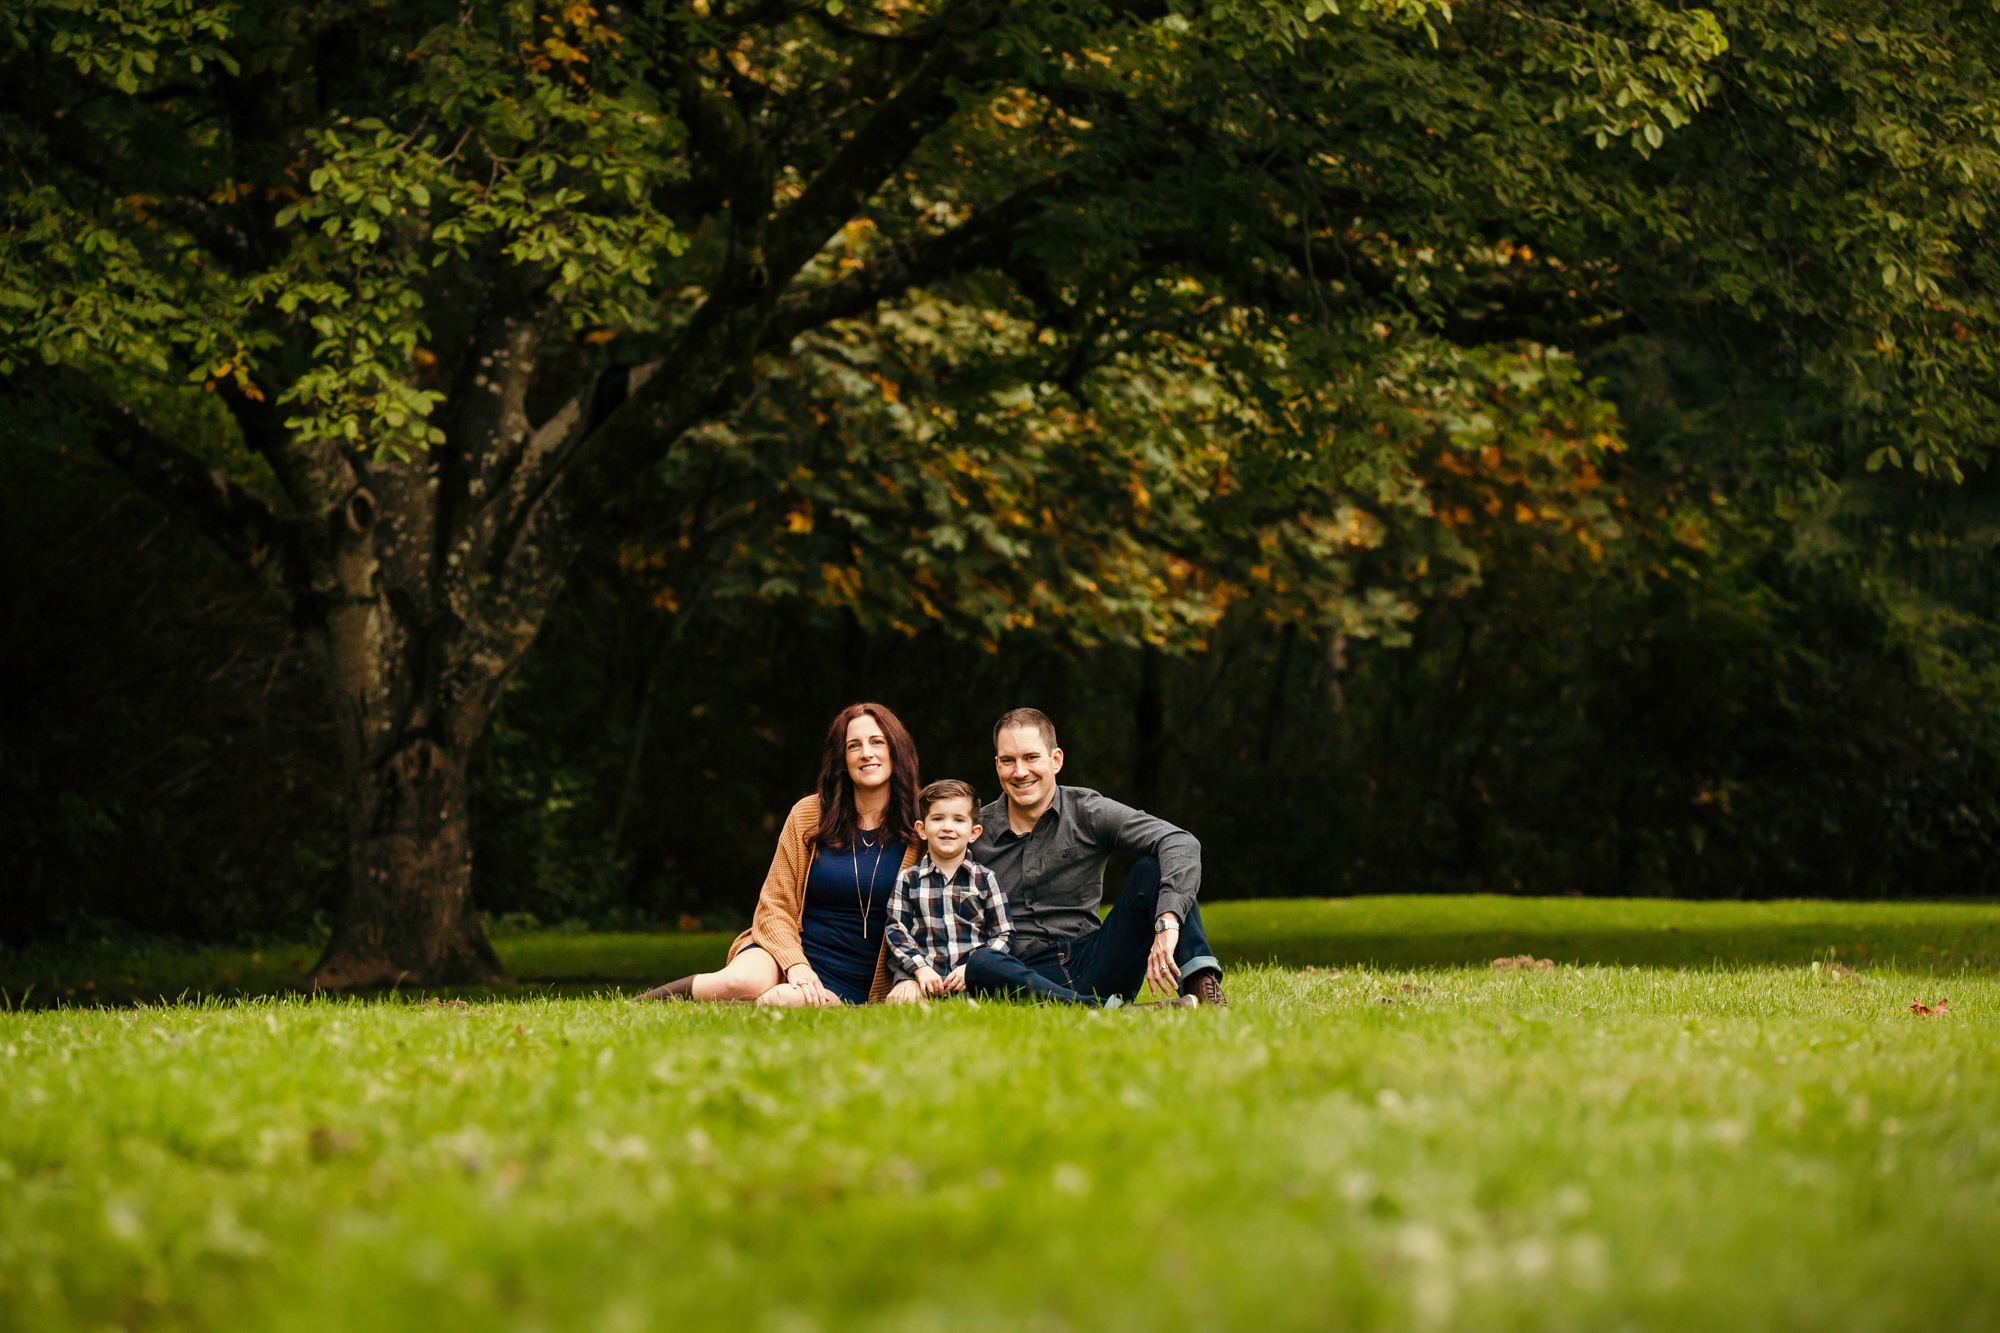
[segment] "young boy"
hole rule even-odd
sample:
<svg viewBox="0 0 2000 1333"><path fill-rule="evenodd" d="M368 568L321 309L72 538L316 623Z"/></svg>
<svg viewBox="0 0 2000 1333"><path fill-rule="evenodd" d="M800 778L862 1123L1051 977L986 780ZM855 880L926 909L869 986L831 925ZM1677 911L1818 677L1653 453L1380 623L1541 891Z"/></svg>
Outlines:
<svg viewBox="0 0 2000 1333"><path fill-rule="evenodd" d="M980 835L977 795L969 784L954 779L929 783L918 796L921 816L915 830L928 849L915 864L902 871L889 900L886 940L894 984L887 998L890 1003L922 1003L926 997L962 992L965 988L964 958L981 946L1006 952L1011 928L1004 895L993 872L965 859L968 849Z"/></svg>

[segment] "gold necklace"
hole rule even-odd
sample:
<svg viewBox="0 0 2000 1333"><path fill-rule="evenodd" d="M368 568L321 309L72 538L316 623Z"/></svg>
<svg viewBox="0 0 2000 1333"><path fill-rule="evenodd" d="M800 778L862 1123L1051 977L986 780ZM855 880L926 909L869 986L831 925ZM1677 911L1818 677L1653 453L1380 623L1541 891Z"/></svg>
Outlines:
<svg viewBox="0 0 2000 1333"><path fill-rule="evenodd" d="M872 911L873 887L874 876L878 871L884 848L879 848L874 844L869 844L876 854L871 866L867 903L863 908L858 865L858 853L855 848L863 842L862 831L857 827L855 836L850 845L850 855L856 886L857 907L862 907L861 936L864 940L868 938L868 916Z"/></svg>

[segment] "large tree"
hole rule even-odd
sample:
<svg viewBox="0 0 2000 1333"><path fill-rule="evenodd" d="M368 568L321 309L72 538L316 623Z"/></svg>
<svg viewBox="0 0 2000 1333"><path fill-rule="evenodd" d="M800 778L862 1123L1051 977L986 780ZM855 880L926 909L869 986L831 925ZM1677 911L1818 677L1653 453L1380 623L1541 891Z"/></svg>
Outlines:
<svg viewBox="0 0 2000 1333"><path fill-rule="evenodd" d="M263 576L320 658L348 772L350 897L316 979L325 986L489 978L500 970L470 910L466 761L583 544L642 529L703 448L796 445L814 418L787 386L842 373L895 402L904 383L864 364L914 327L869 320L888 301L961 347L975 318L1004 344L930 362L976 366L1007 410L962 413L966 374L937 374L926 426L889 432L920 474L961 473L986 500L979 523L921 527L964 600L993 631L1082 604L1156 642L1262 581L1291 616L1327 615L1298 568L1352 591L1346 551L1372 519L1349 500L1425 516L1420 449L1355 448L1356 439L1486 438L1485 399L1571 393L1575 377L1455 348L1600 336L1644 301L1793 300L1836 324L1847 275L1760 253L1732 179L1693 209L1688 185L1732 168L1740 127L1670 150L1712 107L1728 42L1714 14L1636 0L1475 6L1175 4L716 0L595 9L584 3L223 5L36 0L0 16L0 110L8 226L0 245L0 359L16 399L79 414L102 454ZM1924 318L1933 379L1969 316L1946 271L1968 214L1878 246L1886 319ZM227 441L165 428L188 384L215 394L233 424ZM858 539L817 571L829 595L859 604L867 553ZM1841 253L1860 204L1814 213L1808 261ZM925 562L902 543L886 600L931 607ZM1016 501L1043 492L1129 498L1122 520ZM1774 3L1750 12L1784 52L1818 16ZM1950 166L1986 187L1991 164L1970 148L1911 173L1934 191ZM1352 628L1394 621L1396 609L1356 593L1331 614ZM814 534L813 494L801 496L771 540ZM869 530L868 509L821 492L848 537ZM1552 454L1602 426L1581 409L1562 416ZM1751 115L1760 128L1810 122L1797 106ZM1026 577L1046 540L1067 578ZM1960 89L1953 83L1920 108L1926 134ZM1909 41L1939 60L1951 42L1929 31Z"/></svg>

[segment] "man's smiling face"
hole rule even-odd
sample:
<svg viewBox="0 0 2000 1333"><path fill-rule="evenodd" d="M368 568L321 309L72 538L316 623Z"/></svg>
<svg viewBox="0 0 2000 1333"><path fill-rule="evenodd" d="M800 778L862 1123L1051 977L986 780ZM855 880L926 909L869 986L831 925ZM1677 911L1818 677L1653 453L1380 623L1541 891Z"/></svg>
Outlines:
<svg viewBox="0 0 2000 1333"><path fill-rule="evenodd" d="M996 740L996 771L1009 803L1016 812L1037 817L1055 798L1058 777L1063 765L1062 750L1047 747L1037 726L1014 726L1001 729Z"/></svg>

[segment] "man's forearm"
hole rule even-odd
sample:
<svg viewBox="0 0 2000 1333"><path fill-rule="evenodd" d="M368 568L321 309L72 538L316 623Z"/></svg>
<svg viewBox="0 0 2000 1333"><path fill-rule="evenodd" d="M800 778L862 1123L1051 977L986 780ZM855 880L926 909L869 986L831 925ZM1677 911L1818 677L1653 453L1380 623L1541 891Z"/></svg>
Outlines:
<svg viewBox="0 0 2000 1333"><path fill-rule="evenodd" d="M1200 845L1193 835L1177 828L1161 839L1155 854L1161 867L1161 883L1156 904L1156 914L1173 913L1177 923L1184 919L1197 897L1201 879Z"/></svg>
<svg viewBox="0 0 2000 1333"><path fill-rule="evenodd" d="M1199 842L1192 834L1152 814L1106 800L1101 814L1113 825L1107 830L1118 849L1140 856L1152 855L1160 863L1161 881L1157 912L1173 912L1177 919L1184 918L1197 897L1201 879L1201 851Z"/></svg>
<svg viewBox="0 0 2000 1333"><path fill-rule="evenodd" d="M1198 890L1201 870L1201 850L1199 841L1188 831L1170 825L1158 840L1155 852L1161 863L1163 882L1173 882L1176 888L1183 888L1191 894Z"/></svg>

